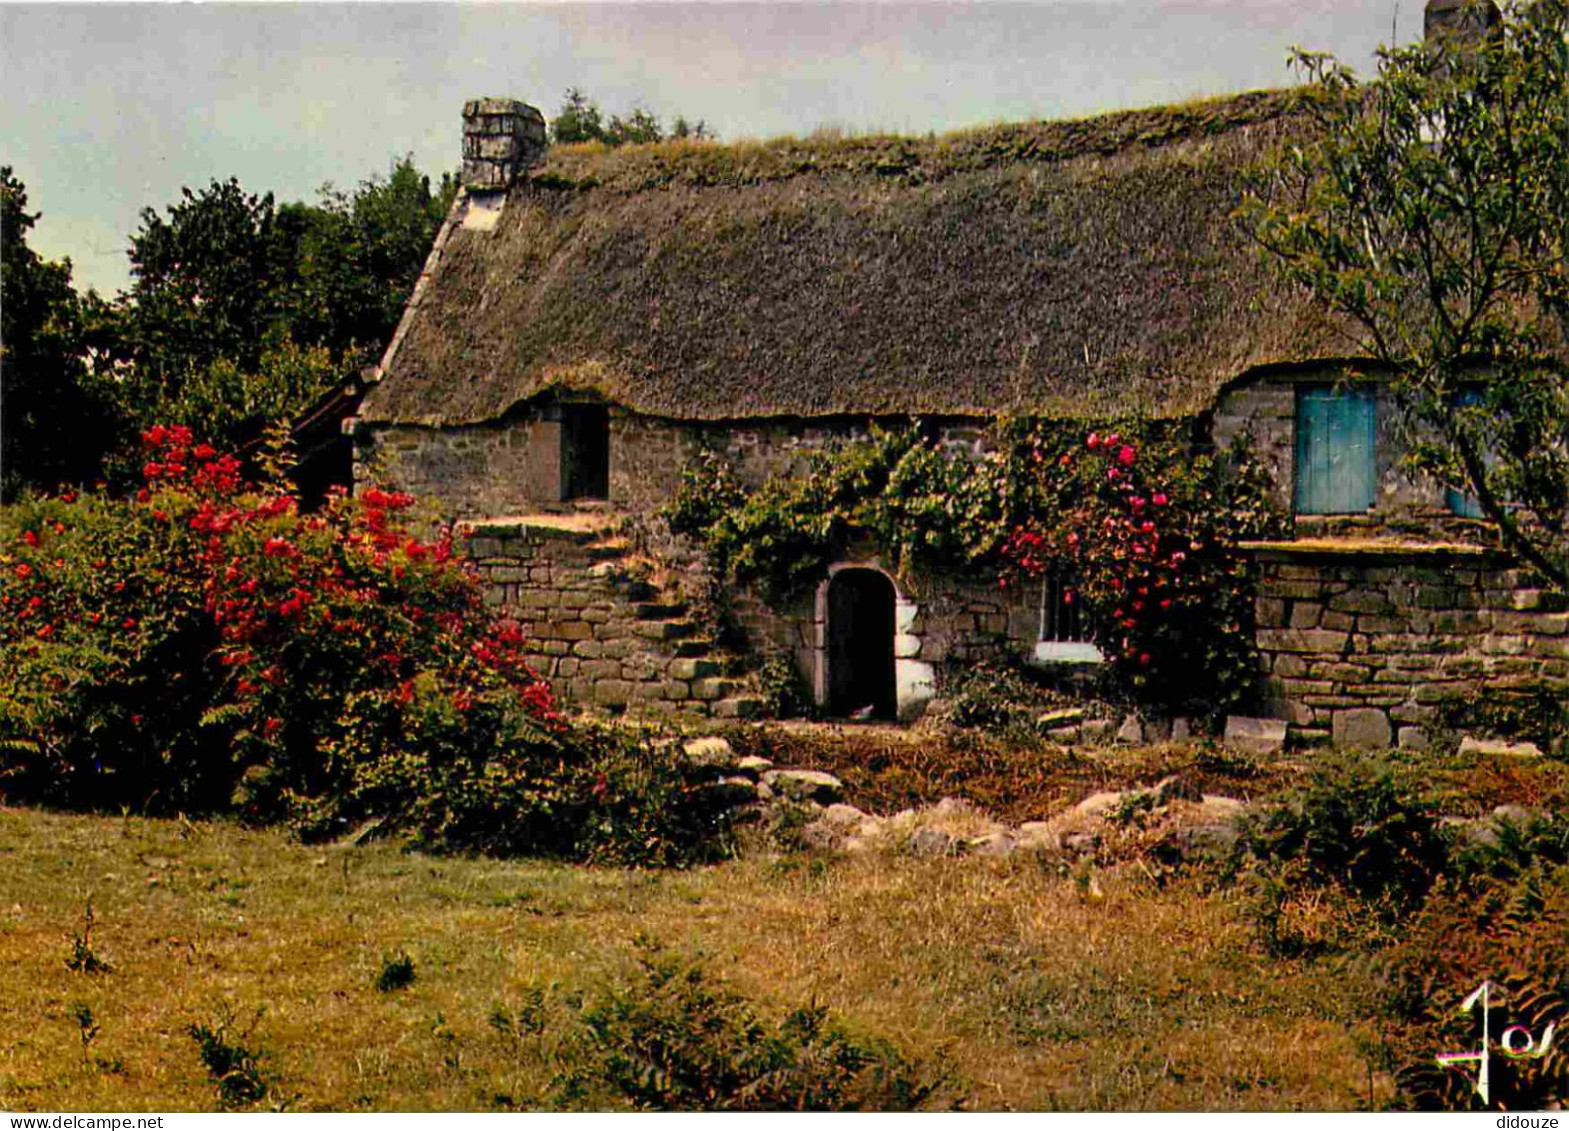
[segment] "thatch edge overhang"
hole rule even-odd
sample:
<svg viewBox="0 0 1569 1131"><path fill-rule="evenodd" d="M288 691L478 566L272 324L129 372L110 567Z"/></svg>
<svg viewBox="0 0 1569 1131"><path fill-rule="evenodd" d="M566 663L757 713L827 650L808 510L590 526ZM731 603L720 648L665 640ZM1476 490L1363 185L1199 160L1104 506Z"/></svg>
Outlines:
<svg viewBox="0 0 1569 1131"><path fill-rule="evenodd" d="M1197 414L1242 374L1270 364L1338 360L1345 348L1303 296L1280 293L1229 219L1237 169L1288 126L1294 92L1268 92L1168 109L1131 111L1077 122L998 126L939 138L787 139L763 143L559 149L511 193L496 232L463 231L463 196L455 203L361 415L367 424L442 426L483 423L559 387L592 393L644 415L705 422L842 416L1077 417L1135 412L1165 417ZM839 304L820 301L816 319L796 312L796 299L838 285ZM913 292L910 302L858 314L851 306ZM1052 364L1030 368L1032 343L1053 354ZM945 319L936 329L916 312L931 309ZM1115 213L1108 218L1079 211L1091 202ZM1161 197L1193 192L1196 207ZM842 323L851 322L837 340L825 322ZM774 275L756 258L780 258ZM1158 323L1142 340L1129 330ZM737 318L750 303L755 321ZM1092 356L1106 342L1110 360Z"/></svg>

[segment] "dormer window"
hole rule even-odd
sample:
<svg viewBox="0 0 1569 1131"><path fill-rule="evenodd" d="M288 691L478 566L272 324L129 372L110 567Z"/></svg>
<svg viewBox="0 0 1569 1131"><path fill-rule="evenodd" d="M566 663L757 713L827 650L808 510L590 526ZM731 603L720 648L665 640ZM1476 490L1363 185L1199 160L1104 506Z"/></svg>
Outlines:
<svg viewBox="0 0 1569 1131"><path fill-rule="evenodd" d="M1327 385L1299 386L1296 405L1295 485L1295 512L1300 515L1335 515L1364 513L1374 505L1376 494L1376 401L1371 389Z"/></svg>

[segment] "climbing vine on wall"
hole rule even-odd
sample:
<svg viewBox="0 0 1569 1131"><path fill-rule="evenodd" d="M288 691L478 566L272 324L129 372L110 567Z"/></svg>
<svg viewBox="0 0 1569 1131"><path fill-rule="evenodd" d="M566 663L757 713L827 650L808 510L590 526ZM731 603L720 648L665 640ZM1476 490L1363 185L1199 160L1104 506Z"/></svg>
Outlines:
<svg viewBox="0 0 1569 1131"><path fill-rule="evenodd" d="M1099 628L1098 642L1131 692L1152 706L1198 713L1222 712L1247 696L1254 682L1250 575L1236 542L1283 533L1280 518L1269 504L1263 470L1241 454L1198 451L1182 424L1127 421L1092 430L1032 418L997 423L978 454L946 446L918 424L832 445L804 456L804 464L749 490L724 455L707 451L692 462L666 515L673 530L701 542L716 573L777 603L811 590L854 538L870 538L898 574L915 569L993 571L1002 585L1020 585L1050 569L1065 568L1074 579L1069 598L1082 601Z"/></svg>

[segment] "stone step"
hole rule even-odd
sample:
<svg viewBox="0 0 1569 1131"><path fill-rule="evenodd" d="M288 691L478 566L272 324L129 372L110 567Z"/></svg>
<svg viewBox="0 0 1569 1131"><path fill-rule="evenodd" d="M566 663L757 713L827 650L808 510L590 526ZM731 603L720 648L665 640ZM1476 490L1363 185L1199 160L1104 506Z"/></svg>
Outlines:
<svg viewBox="0 0 1569 1131"><path fill-rule="evenodd" d="M691 684L691 693L693 698L704 701L715 702L732 696L743 687L740 682L722 677L695 678Z"/></svg>
<svg viewBox="0 0 1569 1131"><path fill-rule="evenodd" d="M638 579L627 579L619 583L619 588L626 599L635 602L645 602L655 600L659 595L658 591L655 586L644 580Z"/></svg>
<svg viewBox="0 0 1569 1131"><path fill-rule="evenodd" d="M613 538L595 542L585 547L585 551L590 561L601 562L613 560L625 557L633 549L629 540L622 538Z"/></svg>
<svg viewBox="0 0 1569 1131"><path fill-rule="evenodd" d="M669 604L643 601L633 605L633 614L638 620L647 621L666 621L684 618L689 610L685 604Z"/></svg>
<svg viewBox="0 0 1569 1131"><path fill-rule="evenodd" d="M695 636L690 636L674 642L670 652L676 658L709 658L712 652L716 650L717 646L713 640L705 637Z"/></svg>
<svg viewBox="0 0 1569 1131"><path fill-rule="evenodd" d="M678 657L670 661L666 671L671 678L690 680L711 678L722 674L722 664L707 658L686 658Z"/></svg>
<svg viewBox="0 0 1569 1131"><path fill-rule="evenodd" d="M751 719L761 716L764 705L763 699L756 696L736 696L719 700L712 705L712 712L715 717L724 718Z"/></svg>
<svg viewBox="0 0 1569 1131"><path fill-rule="evenodd" d="M680 641L697 633L697 627L690 621L683 619L671 619L669 620L658 620L640 621L631 626L634 633L642 638L658 642Z"/></svg>

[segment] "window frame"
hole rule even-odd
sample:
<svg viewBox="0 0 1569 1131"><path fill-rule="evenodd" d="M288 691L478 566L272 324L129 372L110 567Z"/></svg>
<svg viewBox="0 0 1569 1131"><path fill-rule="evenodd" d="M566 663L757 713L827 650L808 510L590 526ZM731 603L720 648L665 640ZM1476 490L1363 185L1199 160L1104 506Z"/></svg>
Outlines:
<svg viewBox="0 0 1569 1131"><path fill-rule="evenodd" d="M1093 640L1094 626L1081 602L1067 600L1072 591L1071 574L1061 567L1048 569L1042 576L1036 641L1032 655L1037 662L1097 664L1105 662L1105 657Z"/></svg>

